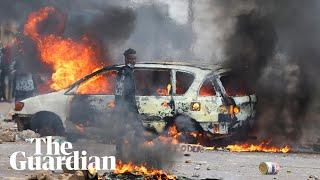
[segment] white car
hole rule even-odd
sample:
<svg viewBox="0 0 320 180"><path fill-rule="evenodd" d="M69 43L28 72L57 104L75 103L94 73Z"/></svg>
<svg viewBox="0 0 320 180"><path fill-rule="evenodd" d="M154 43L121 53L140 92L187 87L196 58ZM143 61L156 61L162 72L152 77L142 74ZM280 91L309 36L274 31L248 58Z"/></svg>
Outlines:
<svg viewBox="0 0 320 180"><path fill-rule="evenodd" d="M146 129L159 133L165 130L168 124L174 122L177 116L183 116L185 120L175 122L177 127L183 123L192 123L197 129L217 137L223 135L229 135L240 130L245 129L251 125L254 119L257 98L243 82L240 83L229 74L229 71L218 66L208 66L192 65L181 63L169 63L164 62L160 63L137 63L134 72L134 76L136 84L136 98L139 113ZM124 65L114 65L105 67L83 78L76 82L67 89L47 94L32 97L16 103L13 118L17 122L19 130L27 129L31 129L43 135L62 135L69 132L80 131L85 127L93 124L94 120L94 114L105 113L111 113L114 107L114 89L116 81L116 76L118 69Z"/></svg>

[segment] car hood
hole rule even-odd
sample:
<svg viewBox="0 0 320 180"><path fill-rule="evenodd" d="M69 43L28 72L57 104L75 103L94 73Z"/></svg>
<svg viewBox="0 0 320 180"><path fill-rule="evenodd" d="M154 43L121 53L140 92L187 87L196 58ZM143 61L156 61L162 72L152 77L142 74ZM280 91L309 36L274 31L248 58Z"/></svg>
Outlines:
<svg viewBox="0 0 320 180"><path fill-rule="evenodd" d="M24 103L32 101L40 100L49 99L57 98L58 96L58 98L62 96L64 96L64 95L67 90L65 88L64 90L56 91L58 92L53 92L45 94L35 96L28 98L25 99L20 101L20 102L24 102Z"/></svg>

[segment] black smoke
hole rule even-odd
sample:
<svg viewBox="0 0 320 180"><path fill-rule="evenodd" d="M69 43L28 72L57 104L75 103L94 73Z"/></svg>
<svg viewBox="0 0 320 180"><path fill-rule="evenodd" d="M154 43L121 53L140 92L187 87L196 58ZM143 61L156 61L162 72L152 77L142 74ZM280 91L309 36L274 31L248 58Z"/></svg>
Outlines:
<svg viewBox="0 0 320 180"><path fill-rule="evenodd" d="M241 14L236 17L236 21L234 31L231 36L226 39L225 54L226 62L225 60L225 65L231 68L235 74L235 76L243 76L242 78L247 79L254 83L256 83L258 79L257 79L263 69L268 63L269 59L274 56L277 39L274 27L271 21L268 17L261 15L255 11L252 11Z"/></svg>
<svg viewBox="0 0 320 180"><path fill-rule="evenodd" d="M233 1L224 3L219 1L221 8L230 10L229 18L231 17L234 21L234 27L233 31L225 40L224 52L225 50L225 64L233 69L237 76L249 80L255 88L258 97L256 133L262 139L271 139L275 142L287 143L314 142L320 137L320 133L316 130L320 125L319 86L320 82L317 74L320 63L319 58L320 54L318 50L320 37L320 14L318 10L320 6L319 1L313 0L307 2L303 2L296 0L290 0L278 1L274 0L266 1L254 0L252 1ZM238 7L245 7L247 3L249 8L244 8L237 10Z"/></svg>

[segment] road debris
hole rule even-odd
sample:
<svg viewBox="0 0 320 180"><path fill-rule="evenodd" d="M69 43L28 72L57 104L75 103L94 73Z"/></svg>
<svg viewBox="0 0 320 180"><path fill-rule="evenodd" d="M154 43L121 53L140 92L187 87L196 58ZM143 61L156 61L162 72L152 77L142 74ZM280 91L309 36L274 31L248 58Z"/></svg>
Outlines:
<svg viewBox="0 0 320 180"><path fill-rule="evenodd" d="M28 139L35 138L39 138L40 136L41 135L31 130L24 130L22 131L17 133L16 140L22 140L28 142L27 138Z"/></svg>
<svg viewBox="0 0 320 180"><path fill-rule="evenodd" d="M200 174L196 173L193 173L192 176L193 177L197 178L200 177Z"/></svg>
<svg viewBox="0 0 320 180"><path fill-rule="evenodd" d="M280 165L278 163L274 162L262 162L261 164L260 162L259 168L260 172L265 175L273 175L277 174L280 170Z"/></svg>
<svg viewBox="0 0 320 180"><path fill-rule="evenodd" d="M41 173L31 175L28 179L29 180L53 180L54 178L51 172L39 172Z"/></svg>
<svg viewBox="0 0 320 180"><path fill-rule="evenodd" d="M59 180L69 180L72 176L72 174L66 173L62 173L64 174L60 174L58 177Z"/></svg>
<svg viewBox="0 0 320 180"><path fill-rule="evenodd" d="M308 179L309 180L319 180L319 177L314 175L310 175Z"/></svg>
<svg viewBox="0 0 320 180"><path fill-rule="evenodd" d="M201 169L200 165L197 165L197 167L196 165L194 169L196 170L200 170Z"/></svg>
<svg viewBox="0 0 320 180"><path fill-rule="evenodd" d="M83 172L84 171L77 171L67 180L86 180L86 178Z"/></svg>
<svg viewBox="0 0 320 180"><path fill-rule="evenodd" d="M15 132L10 129L7 129L3 131L0 135L0 140L2 140L4 142L15 142L16 140L16 132Z"/></svg>

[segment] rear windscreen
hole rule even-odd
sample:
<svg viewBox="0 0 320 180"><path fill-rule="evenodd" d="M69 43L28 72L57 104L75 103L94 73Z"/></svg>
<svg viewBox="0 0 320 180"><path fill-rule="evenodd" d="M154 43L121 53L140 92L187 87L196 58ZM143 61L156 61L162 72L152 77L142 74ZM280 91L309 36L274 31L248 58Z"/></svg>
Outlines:
<svg viewBox="0 0 320 180"><path fill-rule="evenodd" d="M230 75L225 75L220 78L220 79L225 89L228 96L240 96L249 95L254 93L254 91L252 87L250 87L250 83L247 80L234 77Z"/></svg>

